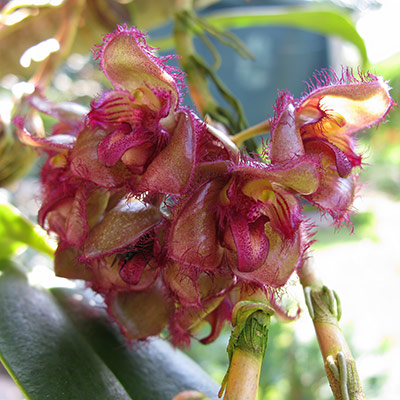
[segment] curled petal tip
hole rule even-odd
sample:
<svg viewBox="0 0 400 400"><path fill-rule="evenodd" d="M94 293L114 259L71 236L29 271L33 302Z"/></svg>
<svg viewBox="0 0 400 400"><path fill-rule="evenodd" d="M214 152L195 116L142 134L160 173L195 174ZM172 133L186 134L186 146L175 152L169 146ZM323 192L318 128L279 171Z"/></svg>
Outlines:
<svg viewBox="0 0 400 400"><path fill-rule="evenodd" d="M133 27L129 28L125 25L120 25L116 30L104 36L103 43L97 46L93 51L95 59L99 61L102 70L116 89L124 89L133 93L137 88L146 87L159 91L169 93L172 98L172 109L178 105L180 97L180 86L182 86L183 76L182 72L172 67L165 65L165 63L170 57L158 57L154 55L154 49L147 45L146 40L146 34Z"/></svg>

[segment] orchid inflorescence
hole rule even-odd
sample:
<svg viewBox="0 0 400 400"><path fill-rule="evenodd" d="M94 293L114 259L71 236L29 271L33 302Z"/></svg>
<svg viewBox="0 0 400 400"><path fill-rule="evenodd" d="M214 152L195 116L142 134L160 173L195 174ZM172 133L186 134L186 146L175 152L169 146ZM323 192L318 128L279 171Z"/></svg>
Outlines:
<svg viewBox="0 0 400 400"><path fill-rule="evenodd" d="M356 191L362 156L357 153L354 133L383 121L393 103L389 93L389 87L382 78L360 73L355 77L350 69L344 69L339 76L331 69L316 73L305 96L295 100L289 92L280 92L270 124L271 136L260 157L251 157L237 148L226 133L203 121L183 103L184 76L182 72L165 64L172 57L157 57L142 32L124 25L104 37L103 43L94 49L95 57L113 88L104 92L92 101L89 112L66 104L52 104L36 92L29 99L33 107L58 119L51 136L41 137L31 131L26 119L19 117L15 120L22 142L42 148L48 157L42 168L43 202L39 214L39 224L57 235L58 247L55 257L55 274L68 278L85 280L92 289L103 295L109 312L129 339L142 339L158 334L168 325L172 342L184 346L206 321L211 325L211 333L200 341L208 344L218 336L225 322L231 319L232 309L240 297L241 290L262 290L278 314L288 314L278 299L282 289L294 272L299 271L312 238L310 226L302 211L302 198L332 216L337 226L350 222L349 215Z"/></svg>

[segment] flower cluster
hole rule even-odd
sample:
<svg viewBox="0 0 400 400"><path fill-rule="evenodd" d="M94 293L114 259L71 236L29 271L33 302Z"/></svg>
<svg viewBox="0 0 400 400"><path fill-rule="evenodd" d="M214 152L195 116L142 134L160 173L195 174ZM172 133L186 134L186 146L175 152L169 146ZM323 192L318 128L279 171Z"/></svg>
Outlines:
<svg viewBox="0 0 400 400"><path fill-rule="evenodd" d="M59 244L55 259L55 270L58 276L86 280L93 289L104 296L109 311L128 338L140 339L159 334L167 325L175 344L185 344L204 322L211 324L211 332L202 342L207 343L216 338L243 290L262 289L280 312L275 295L301 265L310 240L299 197L305 199L332 215L337 222L346 221L354 196L361 156L356 153L353 132L381 122L392 105L387 83L371 75L355 77L346 69L339 78L332 70L315 74L315 83L302 99L296 100L287 92L280 93L271 124L271 140L267 150L269 162L243 155L224 133L200 120L195 113L182 105L182 73L166 65L168 58L157 57L145 41L145 35L136 29L121 26L106 37L93 53L113 88L93 99L89 112L67 105L52 105L37 94L31 97L32 107L55 116L59 121L48 138L34 136L22 118L15 120L23 142L44 148L48 157L42 169L43 202L39 215L39 223L58 236Z"/></svg>

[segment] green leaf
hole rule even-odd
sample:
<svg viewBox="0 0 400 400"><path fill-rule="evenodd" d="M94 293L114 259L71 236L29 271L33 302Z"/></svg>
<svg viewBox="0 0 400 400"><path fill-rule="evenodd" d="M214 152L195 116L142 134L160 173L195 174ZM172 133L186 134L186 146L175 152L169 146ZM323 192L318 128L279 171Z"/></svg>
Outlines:
<svg viewBox="0 0 400 400"><path fill-rule="evenodd" d="M114 400L134 399L139 400L170 400L182 390L200 390L216 400L218 385L208 377L201 368L181 352L172 348L167 342L157 339L129 344L110 321L103 306L93 305L93 299L85 298L85 293L59 288L48 291L29 286L23 274L10 261L0 260L0 266L3 270L0 280L0 358L25 395L30 400L52 399L57 400L81 400L85 399Z"/></svg>
<svg viewBox="0 0 400 400"><path fill-rule="evenodd" d="M273 13L270 7L258 7L256 8L243 8L211 14L204 17L205 21L216 28L225 29L241 28L259 26L267 26L276 25L300 28L312 31L324 35L335 36L352 43L357 47L359 51L364 65L368 62L367 52L364 41L358 33L353 22L349 16L340 11L321 9L293 8L294 7L287 8L285 12Z"/></svg>
<svg viewBox="0 0 400 400"><path fill-rule="evenodd" d="M46 233L38 226L34 224L27 219L14 207L9 204L0 204L0 258L6 258L18 251L23 246L28 245L41 252L53 256L54 250L49 243Z"/></svg>

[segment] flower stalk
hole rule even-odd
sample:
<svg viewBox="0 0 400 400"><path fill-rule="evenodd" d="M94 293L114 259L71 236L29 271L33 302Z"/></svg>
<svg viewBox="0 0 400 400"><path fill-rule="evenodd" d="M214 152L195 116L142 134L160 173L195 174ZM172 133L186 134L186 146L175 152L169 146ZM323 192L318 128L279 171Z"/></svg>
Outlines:
<svg viewBox="0 0 400 400"><path fill-rule="evenodd" d="M265 295L261 300L257 298L260 295L256 293L256 297L250 296L248 300L243 300L237 303L234 308L232 314L232 323L233 329L227 350L229 357L229 367L221 386L219 397L225 392L224 400L255 400L257 396L261 368L267 347L271 315L273 315L273 311L266 303Z"/></svg>
<svg viewBox="0 0 400 400"><path fill-rule="evenodd" d="M341 310L339 298L335 292L323 285L322 281L318 278L312 265L309 258L307 259L300 273L300 281L303 287L307 306L314 325L320 349L324 362L325 371L334 396L335 400L366 400L356 368L356 363L354 359L344 336L339 326L339 322L341 315Z"/></svg>
<svg viewBox="0 0 400 400"><path fill-rule="evenodd" d="M247 140L257 136L264 133L269 132L270 128L270 122L269 120L265 120L238 133L231 137L231 140L239 147Z"/></svg>

